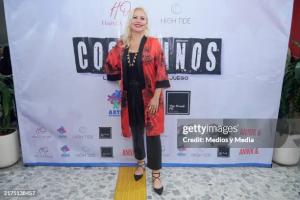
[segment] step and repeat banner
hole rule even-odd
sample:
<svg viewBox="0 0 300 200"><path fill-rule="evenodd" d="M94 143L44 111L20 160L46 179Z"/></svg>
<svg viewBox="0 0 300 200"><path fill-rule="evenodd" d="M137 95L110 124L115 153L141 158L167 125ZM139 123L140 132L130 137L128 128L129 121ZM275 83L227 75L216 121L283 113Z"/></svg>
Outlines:
<svg viewBox="0 0 300 200"><path fill-rule="evenodd" d="M150 35L160 39L165 56L171 87L164 90L165 108L165 131L162 137L163 166L271 166L276 120L278 113L282 83L290 29L293 1L289 0L225 0L189 0L185 1L169 0L162 1L130 0L56 0L48 1L28 0L24 1L12 0L4 0L5 12L13 70L19 126L24 164L30 165L118 166L123 165L131 165L135 163L131 138L121 137L120 118L120 90L117 83L107 81L102 69L108 52L123 32L130 9L140 6L145 8L149 16Z"/></svg>

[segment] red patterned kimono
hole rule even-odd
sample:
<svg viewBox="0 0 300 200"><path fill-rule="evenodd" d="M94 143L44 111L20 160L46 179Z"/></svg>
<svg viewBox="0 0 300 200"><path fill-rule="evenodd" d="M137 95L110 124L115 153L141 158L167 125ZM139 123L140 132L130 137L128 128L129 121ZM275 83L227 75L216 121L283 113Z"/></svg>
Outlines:
<svg viewBox="0 0 300 200"><path fill-rule="evenodd" d="M148 105L154 94L156 88L165 88L170 87L170 85L167 74L163 52L160 43L156 38L143 36L139 49L139 55L137 58L139 82L142 86L142 93L144 105L144 114L146 133L147 136L154 136L161 135L164 131L164 101L163 92L160 94L158 110L155 114L150 114L148 110ZM107 75L107 80L112 81L121 80L121 92L122 96L121 107L121 121L122 135L125 137L131 137L131 132L129 122L127 95L127 91L128 83L126 70L125 68L126 56L128 52L128 48L124 48L121 40L111 50L108 54L104 68L105 72Z"/></svg>

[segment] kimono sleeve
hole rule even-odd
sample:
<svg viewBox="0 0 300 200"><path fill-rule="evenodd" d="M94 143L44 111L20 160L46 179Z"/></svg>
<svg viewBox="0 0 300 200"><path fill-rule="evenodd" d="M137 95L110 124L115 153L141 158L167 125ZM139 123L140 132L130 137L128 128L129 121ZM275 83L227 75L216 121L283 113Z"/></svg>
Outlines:
<svg viewBox="0 0 300 200"><path fill-rule="evenodd" d="M161 46L158 40L156 39L155 38L155 43L156 53L154 58L154 62L156 71L156 83L155 81L156 88L166 88L170 87L170 83L168 77L168 73L167 75L165 60L163 51Z"/></svg>
<svg viewBox="0 0 300 200"><path fill-rule="evenodd" d="M114 81L121 80L121 70L120 63L121 65L120 55L121 49L119 43L117 43L116 46L111 49L108 54L106 60L104 67L104 71L107 75L107 80L110 81Z"/></svg>

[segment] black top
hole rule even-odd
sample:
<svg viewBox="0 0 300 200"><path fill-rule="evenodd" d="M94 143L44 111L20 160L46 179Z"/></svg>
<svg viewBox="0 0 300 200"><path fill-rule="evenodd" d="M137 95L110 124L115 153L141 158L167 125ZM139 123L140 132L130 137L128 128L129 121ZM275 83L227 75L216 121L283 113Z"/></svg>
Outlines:
<svg viewBox="0 0 300 200"><path fill-rule="evenodd" d="M143 89L145 88L145 80L143 70L143 66L142 59L143 49L146 42L147 38L146 36L143 36L142 40L141 40L138 52L139 52L136 59L136 63L137 65L135 66L137 71L138 76L136 77L138 81L140 88ZM123 66L122 71L123 69L123 75L122 73L123 79L123 90L128 90L129 82L127 75L127 73L129 69L126 69L129 67L127 57L129 49L130 48L125 48L123 55L122 62Z"/></svg>
<svg viewBox="0 0 300 200"><path fill-rule="evenodd" d="M138 127L144 127L144 106L141 87L139 80L139 76L138 67L140 67L137 62L137 57L132 67L129 65L127 55L126 56L126 71L128 83L128 94L127 92L128 105L129 123L131 127L131 128ZM135 53L129 53L130 62L132 65L135 54ZM143 133L138 133L141 134Z"/></svg>
<svg viewBox="0 0 300 200"><path fill-rule="evenodd" d="M137 63L136 60L133 66L129 66L128 62L126 63L127 67L126 66L127 70L127 74L128 80L129 82L134 81L138 81L138 76ZM133 63L133 60L135 53L129 53L130 61L130 63Z"/></svg>

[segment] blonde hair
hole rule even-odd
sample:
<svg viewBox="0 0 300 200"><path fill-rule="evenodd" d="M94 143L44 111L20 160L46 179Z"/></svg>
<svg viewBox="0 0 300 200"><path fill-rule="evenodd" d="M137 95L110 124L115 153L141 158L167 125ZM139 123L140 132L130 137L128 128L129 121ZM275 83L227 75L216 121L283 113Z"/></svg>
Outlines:
<svg viewBox="0 0 300 200"><path fill-rule="evenodd" d="M126 47L129 47L129 45L132 35L131 26L130 28L132 20L132 19L135 11L139 10L143 12L144 12L147 22L147 24L146 28L144 32L145 36L148 36L149 32L148 23L148 16L144 8L140 7L135 7L137 8L132 9L129 14L128 17L124 33L121 37L121 38L123 42Z"/></svg>

